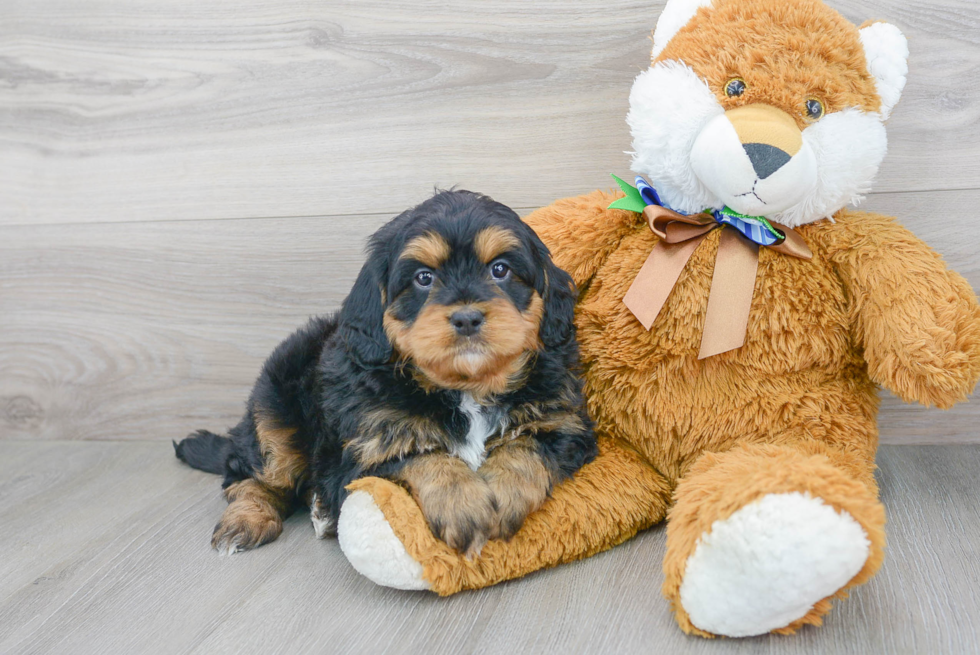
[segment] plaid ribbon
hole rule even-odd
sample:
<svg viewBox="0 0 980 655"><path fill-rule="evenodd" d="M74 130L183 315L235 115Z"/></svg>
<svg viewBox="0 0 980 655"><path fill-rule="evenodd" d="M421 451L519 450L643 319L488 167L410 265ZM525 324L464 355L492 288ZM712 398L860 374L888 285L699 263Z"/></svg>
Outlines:
<svg viewBox="0 0 980 655"><path fill-rule="evenodd" d="M715 210L711 212L717 222L733 227L751 241L762 246L771 246L783 240L782 236L778 235L772 227L765 222L755 218L726 212L727 207L722 210Z"/></svg>
<svg viewBox="0 0 980 655"><path fill-rule="evenodd" d="M688 261L704 238L717 229L720 233L698 357L702 359L741 347L745 340L759 260L759 247L764 246L782 254L805 260L813 255L800 235L790 228L769 222L766 218L746 216L724 206L721 210L707 209L694 215L677 212L666 205L652 186L638 175L635 187L613 176L626 196L613 202L609 207L642 213L658 240L622 300L647 331L651 328ZM735 229L723 230L726 225Z"/></svg>
<svg viewBox="0 0 980 655"><path fill-rule="evenodd" d="M705 209L703 213L711 214L717 222L734 228L751 241L759 245L768 247L784 241L785 236L779 232L763 217L752 217L741 214L725 206L722 210L710 209ZM636 188L644 202L648 205L662 206L675 211L663 202L655 189L642 177L638 175L635 179Z"/></svg>

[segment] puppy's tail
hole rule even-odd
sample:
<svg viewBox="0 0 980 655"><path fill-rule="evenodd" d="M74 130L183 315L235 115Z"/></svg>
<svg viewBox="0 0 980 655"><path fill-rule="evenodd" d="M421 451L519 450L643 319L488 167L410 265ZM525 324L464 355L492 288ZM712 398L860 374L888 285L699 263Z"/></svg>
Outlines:
<svg viewBox="0 0 980 655"><path fill-rule="evenodd" d="M173 441L176 457L194 468L216 474L224 475L227 471L229 458L233 451L233 443L231 439L205 430L199 430L178 443Z"/></svg>

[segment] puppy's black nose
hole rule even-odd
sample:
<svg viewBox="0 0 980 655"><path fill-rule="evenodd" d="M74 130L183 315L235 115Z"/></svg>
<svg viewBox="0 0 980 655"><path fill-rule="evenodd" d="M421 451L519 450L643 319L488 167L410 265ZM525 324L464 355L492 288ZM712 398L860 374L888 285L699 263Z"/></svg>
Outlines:
<svg viewBox="0 0 980 655"><path fill-rule="evenodd" d="M753 167L760 179L766 179L789 162L791 158L789 154L782 150L773 146L762 143L750 143L742 145L749 158Z"/></svg>
<svg viewBox="0 0 980 655"><path fill-rule="evenodd" d="M474 308L466 307L455 312L450 316L450 321L457 333L463 336L471 336L479 332L484 319L484 313Z"/></svg>

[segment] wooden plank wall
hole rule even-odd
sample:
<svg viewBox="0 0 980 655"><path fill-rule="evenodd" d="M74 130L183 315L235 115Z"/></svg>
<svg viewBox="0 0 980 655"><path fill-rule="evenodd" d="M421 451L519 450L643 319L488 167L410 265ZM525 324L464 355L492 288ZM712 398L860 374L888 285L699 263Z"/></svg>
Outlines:
<svg viewBox="0 0 980 655"><path fill-rule="evenodd" d="M365 237L390 216L426 197L435 185L479 189L525 212L559 197L609 186L608 172L628 173L629 134L624 122L631 79L648 64L649 36L663 1L458 0L239 0L0 0L0 438L136 440L176 438L197 427L221 428L235 422L258 367L273 345L308 316L335 308L355 278ZM980 235L975 228L980 192L980 9L975 0L830 0L849 20L886 19L900 26L911 41L910 81L889 125L891 149L866 208L896 214L980 289ZM979 442L980 403L967 403L947 413L905 406L887 397L881 419L883 440L892 443Z"/></svg>

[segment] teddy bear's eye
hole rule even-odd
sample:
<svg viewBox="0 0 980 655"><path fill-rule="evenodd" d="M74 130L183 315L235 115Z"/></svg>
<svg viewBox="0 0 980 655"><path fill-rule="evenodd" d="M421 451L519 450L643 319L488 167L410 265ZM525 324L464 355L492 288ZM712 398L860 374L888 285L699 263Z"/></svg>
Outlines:
<svg viewBox="0 0 980 655"><path fill-rule="evenodd" d="M735 97L743 95L746 89L746 82L741 78L732 78L726 85L725 92L728 97Z"/></svg>
<svg viewBox="0 0 980 655"><path fill-rule="evenodd" d="M818 120L824 115L825 111L824 104L819 100L815 98L810 98L805 101L805 108L807 117L812 120Z"/></svg>

